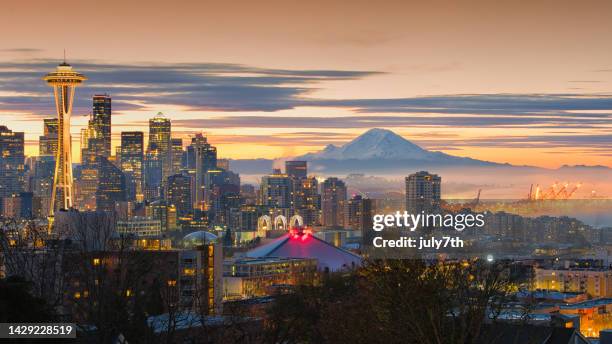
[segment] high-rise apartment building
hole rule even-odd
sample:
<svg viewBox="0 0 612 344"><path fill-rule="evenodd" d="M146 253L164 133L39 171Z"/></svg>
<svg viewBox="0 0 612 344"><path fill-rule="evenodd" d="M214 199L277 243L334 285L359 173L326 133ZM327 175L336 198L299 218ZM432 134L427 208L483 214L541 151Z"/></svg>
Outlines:
<svg viewBox="0 0 612 344"><path fill-rule="evenodd" d="M206 137L199 133L192 139L190 146L187 147L187 151L186 168L194 172L195 178L195 182L193 194L194 207L198 209L202 209L204 202L205 184L204 180L207 172L217 168L217 148L208 143Z"/></svg>
<svg viewBox="0 0 612 344"><path fill-rule="evenodd" d="M370 244L373 237L373 230L372 232L373 223L374 207L372 199L364 198L360 195L355 195L346 202L345 213L344 228L350 229L361 232L364 243Z"/></svg>
<svg viewBox="0 0 612 344"><path fill-rule="evenodd" d="M291 206L293 209L295 214L299 214L303 219L305 225L312 226L319 224L321 198L318 189L319 189L316 177L308 177L299 179L293 178L292 179L291 187L292 185L291 193L292 197Z"/></svg>
<svg viewBox="0 0 612 344"><path fill-rule="evenodd" d="M144 163L144 200L154 200L160 198L162 193L161 190L163 162L159 155L155 152L150 152L150 151L146 153Z"/></svg>
<svg viewBox="0 0 612 344"><path fill-rule="evenodd" d="M320 196L318 190L318 183L315 177L308 177L307 161L285 161L285 173L288 177L290 181L290 213L300 215L303 219L305 225L310 226L319 225L320 209Z"/></svg>
<svg viewBox="0 0 612 344"><path fill-rule="evenodd" d="M341 180L334 177L330 177L323 182L321 189L322 225L329 227L340 227L344 226L344 217L345 205L347 198L347 188L345 183Z"/></svg>
<svg viewBox="0 0 612 344"><path fill-rule="evenodd" d="M220 314L222 309L223 289L223 247L221 241L213 234L203 231L196 231L185 236L182 241L183 250L179 251L179 258L180 268L179 272L180 292L180 307L188 309L197 309L202 314L211 315Z"/></svg>
<svg viewBox="0 0 612 344"><path fill-rule="evenodd" d="M205 174L204 187L204 209L207 210L208 217L211 223L222 225L228 224L229 216L229 210L240 208L240 176L233 172L220 169L212 169Z"/></svg>
<svg viewBox="0 0 612 344"><path fill-rule="evenodd" d="M162 168L162 176L161 181L163 184L172 173L172 160L171 123L170 119L164 117L162 113L158 113L155 117L149 120L149 140L147 153L154 157L161 162Z"/></svg>
<svg viewBox="0 0 612 344"><path fill-rule="evenodd" d="M192 213L193 209L193 204L191 198L191 177L181 174L177 174L169 177L166 184L166 191L165 193L167 204L175 207L177 212L177 216L182 217L186 216Z"/></svg>
<svg viewBox="0 0 612 344"><path fill-rule="evenodd" d="M406 206L406 210L411 213L430 212L439 208L441 197L441 177L435 174L431 174L426 171L421 171L416 173L412 174L405 178Z"/></svg>
<svg viewBox="0 0 612 344"><path fill-rule="evenodd" d="M172 166L171 170L171 175L175 175L181 173L183 166L182 161L183 163L183 156L184 152L183 147L183 142L181 138L171 138L171 161Z"/></svg>
<svg viewBox="0 0 612 344"><path fill-rule="evenodd" d="M96 133L96 137L101 140L100 150L97 154L108 158L111 154L111 117L112 113L111 106L111 98L108 94L93 95L93 103L92 116L93 126Z"/></svg>
<svg viewBox="0 0 612 344"><path fill-rule="evenodd" d="M87 126L81 129L80 141L81 153L81 163L85 163L89 157L94 157L98 155L101 150L102 140L98 138L93 120L91 114Z"/></svg>
<svg viewBox="0 0 612 344"><path fill-rule="evenodd" d="M307 162L305 161L286 161L285 164L285 172L289 177L298 179L302 179L307 177Z"/></svg>
<svg viewBox="0 0 612 344"><path fill-rule="evenodd" d="M16 196L24 190L25 175L24 171L25 167L24 144L24 132L14 132L10 130L5 126L0 126L0 198Z"/></svg>
<svg viewBox="0 0 612 344"><path fill-rule="evenodd" d="M172 205L168 205L165 200L158 200L148 204L145 208L145 216L151 218L159 220L161 224L162 231L171 231L177 229L177 219L176 208Z"/></svg>
<svg viewBox="0 0 612 344"><path fill-rule="evenodd" d="M230 170L230 163L229 159L217 159L217 165L216 167L220 169L226 170Z"/></svg>
<svg viewBox="0 0 612 344"><path fill-rule="evenodd" d="M55 160L55 156L38 156L35 161L33 171L33 176L31 184L31 189L33 193L35 206L33 210L37 217L44 217L48 215L49 211L49 205L51 198L53 183Z"/></svg>
<svg viewBox="0 0 612 344"><path fill-rule="evenodd" d="M96 196L100 177L99 172L99 159L97 155L87 154L82 157L80 176L75 182L75 203L74 205L77 209L85 211L91 211L97 208Z"/></svg>
<svg viewBox="0 0 612 344"><path fill-rule="evenodd" d="M262 177L260 189L261 204L267 206L275 208L290 208L291 204L291 180L287 174L282 174L277 168L272 174Z"/></svg>
<svg viewBox="0 0 612 344"><path fill-rule="evenodd" d="M39 136L39 156L51 156L55 157L57 153L58 141L58 118L44 118L43 136Z"/></svg>
<svg viewBox="0 0 612 344"><path fill-rule="evenodd" d="M96 193L96 208L100 211L113 212L115 208L116 203L126 201L126 179L122 171L106 158L99 156L98 170L99 176L98 187Z"/></svg>
<svg viewBox="0 0 612 344"><path fill-rule="evenodd" d="M246 205L255 205L257 201L257 194L255 186L254 186L250 184L241 184L240 191L241 202Z"/></svg>
<svg viewBox="0 0 612 344"><path fill-rule="evenodd" d="M133 182L134 190L134 199L138 201L144 201L144 194L143 190L144 186L144 181L143 177L144 169L144 136L143 132L135 131L127 131L121 133L121 162L120 164L122 172Z"/></svg>

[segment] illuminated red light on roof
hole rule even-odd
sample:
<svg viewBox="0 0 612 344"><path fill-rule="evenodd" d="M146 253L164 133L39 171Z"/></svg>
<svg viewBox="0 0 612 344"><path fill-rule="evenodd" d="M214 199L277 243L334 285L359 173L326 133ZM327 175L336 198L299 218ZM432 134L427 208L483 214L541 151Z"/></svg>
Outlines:
<svg viewBox="0 0 612 344"><path fill-rule="evenodd" d="M313 234L311 230L304 227L290 227L288 233L289 231L289 237L295 239L301 238L303 242L304 241L306 240L309 234Z"/></svg>

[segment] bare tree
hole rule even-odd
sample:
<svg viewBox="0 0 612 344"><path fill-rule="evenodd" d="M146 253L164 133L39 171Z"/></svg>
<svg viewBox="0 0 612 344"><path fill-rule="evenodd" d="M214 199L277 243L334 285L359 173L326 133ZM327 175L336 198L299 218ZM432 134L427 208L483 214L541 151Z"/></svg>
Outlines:
<svg viewBox="0 0 612 344"><path fill-rule="evenodd" d="M279 297L276 303L270 306L266 342L281 343L316 343L320 342L337 343L345 342L364 343L478 343L487 329L487 324L494 321L514 289L513 277L506 263L502 262L487 263L480 260L444 262L419 260L389 260L368 260L363 267L354 272L331 274L324 279L321 286L304 286L296 288L296 293Z"/></svg>
<svg viewBox="0 0 612 344"><path fill-rule="evenodd" d="M14 219L0 218L0 253L4 267L4 273L8 276L19 276L32 283L32 291L35 296L46 300L52 307L60 307L63 299L64 279L62 267L62 260L66 244L58 235L50 234L47 225L32 221L18 221Z"/></svg>

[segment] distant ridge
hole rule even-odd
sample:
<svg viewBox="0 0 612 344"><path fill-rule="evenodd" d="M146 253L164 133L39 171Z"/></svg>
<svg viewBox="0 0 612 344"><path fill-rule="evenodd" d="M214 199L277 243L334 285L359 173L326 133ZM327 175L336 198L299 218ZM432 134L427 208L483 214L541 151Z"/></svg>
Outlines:
<svg viewBox="0 0 612 344"><path fill-rule="evenodd" d="M459 157L437 151L430 151L421 147L390 130L378 128L372 128L344 145L338 146L330 144L320 151L289 158L289 160L305 160L309 162L309 171L316 174L340 174L361 173L382 174L394 172L404 174L408 171L413 171L425 169L435 170L464 170L485 168L496 169L502 169L519 173L540 173L544 171L557 171L566 173L590 171L611 171L610 167L578 165L574 166L564 165L556 169L549 169L531 166L521 166L504 163L498 163L465 157ZM248 159L231 161L232 170L246 174L265 174L270 172L273 166L280 166L286 158L273 160L269 159Z"/></svg>
<svg viewBox="0 0 612 344"><path fill-rule="evenodd" d="M422 148L390 130L377 128L372 128L351 141L341 146L329 145L319 152L305 154L295 159L312 161L319 160L384 160L409 161L439 165L459 165L482 166L504 166L507 164L501 164L469 158L455 156L435 151L429 151Z"/></svg>

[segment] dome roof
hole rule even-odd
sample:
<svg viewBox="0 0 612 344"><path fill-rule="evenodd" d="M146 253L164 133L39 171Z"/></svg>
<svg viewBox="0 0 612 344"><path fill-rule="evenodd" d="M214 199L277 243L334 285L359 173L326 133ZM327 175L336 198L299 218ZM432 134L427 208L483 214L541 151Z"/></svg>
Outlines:
<svg viewBox="0 0 612 344"><path fill-rule="evenodd" d="M210 243L217 243L218 237L210 232L202 231L197 231L187 235L183 238L182 243L183 247L188 249L193 248Z"/></svg>

